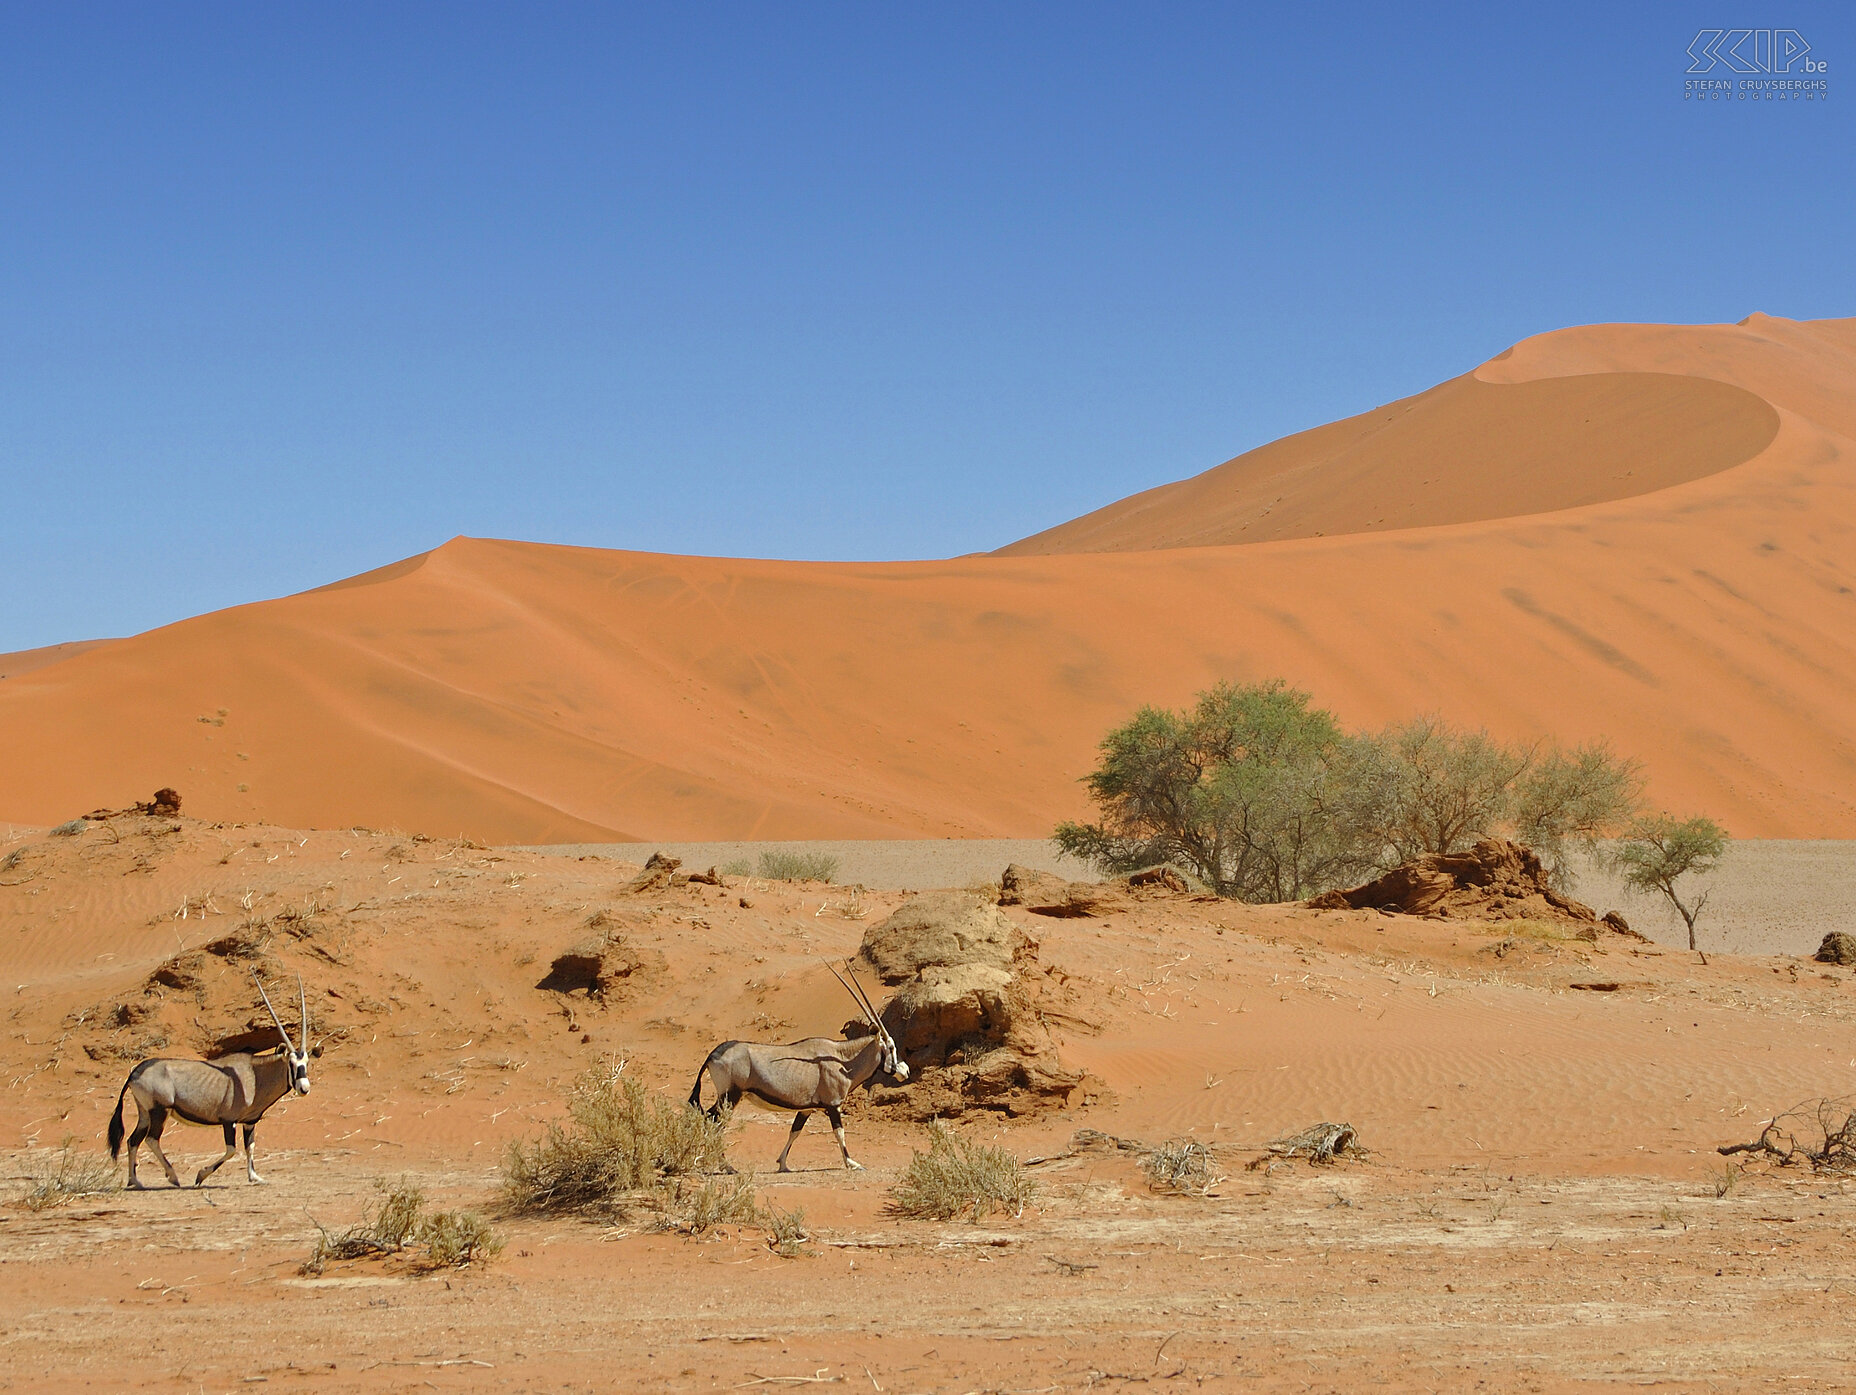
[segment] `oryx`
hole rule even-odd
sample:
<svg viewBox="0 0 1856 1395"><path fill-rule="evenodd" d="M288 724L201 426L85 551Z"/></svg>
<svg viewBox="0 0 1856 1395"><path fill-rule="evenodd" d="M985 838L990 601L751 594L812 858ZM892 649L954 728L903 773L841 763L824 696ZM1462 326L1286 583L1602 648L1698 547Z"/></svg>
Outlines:
<svg viewBox="0 0 1856 1395"><path fill-rule="evenodd" d="M138 1190L137 1149L146 1138L172 1186L182 1185L161 1147L160 1138L170 1112L191 1123L224 1127L225 1154L197 1172L196 1187L236 1153L235 1131L242 1125L248 1181L263 1183L253 1166L251 1152L254 1129L265 1112L293 1088L300 1096L310 1093L308 1070L309 1028L305 990L299 975L300 1043L293 1044L259 980L258 990L282 1039L283 1054L259 1056L241 1051L213 1061L159 1058L141 1061L130 1071L109 1124L108 1139L112 1161L119 1155L124 1133L124 1098L133 1092L139 1113L138 1124L129 1139L127 1187Z"/></svg>
<svg viewBox="0 0 1856 1395"><path fill-rule="evenodd" d="M705 1075L716 1090L716 1099L707 1112L717 1118L725 1102L731 1109L746 1092L773 1106L797 1111L777 1165L780 1172L788 1172L787 1155L812 1110L825 1111L848 1169L862 1169L847 1151L840 1108L852 1091L880 1071L906 1082L909 1067L899 1059L897 1047L851 970L849 983L833 969L833 974L846 987L874 1032L871 1036L845 1041L816 1037L782 1045L727 1041L712 1049L699 1071L689 1099L692 1107L701 1108L700 1095Z"/></svg>

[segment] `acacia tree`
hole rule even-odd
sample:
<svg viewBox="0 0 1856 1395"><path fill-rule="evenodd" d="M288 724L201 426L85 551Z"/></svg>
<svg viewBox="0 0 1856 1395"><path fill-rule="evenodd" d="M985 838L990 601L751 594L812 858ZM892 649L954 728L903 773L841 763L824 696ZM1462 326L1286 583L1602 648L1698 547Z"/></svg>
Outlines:
<svg viewBox="0 0 1856 1395"><path fill-rule="evenodd" d="M1113 873L1171 859L1185 865L1221 895L1255 901L1294 900L1362 874L1371 868L1344 809L1348 742L1329 712L1309 706L1309 695L1275 680L1251 685L1222 684L1201 695L1193 708L1180 713L1145 707L1127 724L1110 732L1101 743L1101 764L1084 780L1102 815L1096 824L1061 824L1053 836L1063 849Z"/></svg>
<svg viewBox="0 0 1856 1395"><path fill-rule="evenodd" d="M1628 887L1649 893L1661 893L1676 910L1687 928L1690 950L1700 953L1695 926L1710 897L1711 888L1705 888L1685 901L1676 885L1681 877L1713 871L1725 854L1729 836L1712 820L1701 815L1678 820L1665 812L1637 817L1611 852L1611 861Z"/></svg>
<svg viewBox="0 0 1856 1395"><path fill-rule="evenodd" d="M1101 763L1084 781L1100 812L1099 822L1061 824L1053 836L1063 849L1112 874L1171 859L1187 867L1220 894L1250 901L1287 901L1357 882L1427 853L1459 853L1484 836L1509 835L1531 844L1563 883L1568 849L1617 830L1633 813L1640 781L1636 765L1616 759L1602 743L1564 750L1547 742L1518 747L1428 716L1370 734L1349 735L1305 693L1274 680L1260 684L1216 686L1183 712L1147 707L1101 741Z"/></svg>

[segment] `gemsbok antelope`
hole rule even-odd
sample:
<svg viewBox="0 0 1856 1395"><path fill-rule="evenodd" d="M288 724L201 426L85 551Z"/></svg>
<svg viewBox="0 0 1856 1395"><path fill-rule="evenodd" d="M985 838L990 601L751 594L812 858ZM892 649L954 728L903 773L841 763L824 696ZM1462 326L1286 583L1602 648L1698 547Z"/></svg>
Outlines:
<svg viewBox="0 0 1856 1395"><path fill-rule="evenodd" d="M242 1125L248 1182L263 1183L252 1162L252 1141L257 1123L271 1106L292 1090L303 1096L311 1092L308 1074L309 1026L305 991L299 975L300 1044L293 1044L259 980L258 989L284 1044L281 1056L261 1056L241 1051L213 1061L160 1058L143 1060L130 1071L109 1124L108 1139L112 1161L119 1157L124 1131L124 1098L133 1093L139 1112L138 1124L129 1139L127 1188L141 1189L137 1174L137 1149L146 1138L172 1186L180 1187L180 1180L159 1142L169 1113L193 1124L222 1126L226 1150L220 1158L201 1168L195 1179L196 1188L236 1153L235 1131Z"/></svg>
<svg viewBox="0 0 1856 1395"><path fill-rule="evenodd" d="M833 973L846 988L873 1030L872 1036L845 1041L816 1037L782 1045L727 1041L713 1048L700 1069L688 1102L698 1110L705 1075L715 1089L716 1099L706 1113L717 1118L725 1104L731 1108L747 1093L772 1106L797 1111L776 1167L782 1172L789 1171L787 1156L812 1111L822 1110L830 1122L846 1169L862 1169L846 1148L841 1107L852 1091L879 1071L906 1082L910 1071L853 972L849 983L833 969Z"/></svg>

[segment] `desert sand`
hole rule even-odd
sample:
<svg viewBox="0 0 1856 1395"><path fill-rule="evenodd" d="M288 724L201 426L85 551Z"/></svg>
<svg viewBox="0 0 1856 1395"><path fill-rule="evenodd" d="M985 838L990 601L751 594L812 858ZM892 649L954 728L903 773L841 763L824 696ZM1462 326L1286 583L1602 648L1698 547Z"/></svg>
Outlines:
<svg viewBox="0 0 1856 1395"><path fill-rule="evenodd" d="M767 1198L804 1209L813 1241L785 1260L753 1228L725 1227L696 1239L635 1223L496 1216L508 1248L490 1265L426 1275L402 1261L358 1260L303 1273L317 1230L357 1221L377 1178L413 1177L444 1203L496 1210L499 1149L560 1115L562 1086L603 1059L679 1099L715 1039L832 1033L851 1013L817 959L850 953L900 894L746 880L627 893L628 864L346 829L314 831L128 817L59 838L33 830L1 849L0 925L15 986L0 1043L5 1192L0 1198L0 1380L22 1390L718 1390L795 1377L885 1392L1119 1388L1132 1382L1266 1389L1578 1389L1629 1383L1762 1389L1776 1376L1832 1387L1848 1382L1851 1201L1838 1181L1752 1163L1726 1181L1718 1145L1752 1139L1766 1114L1850 1086L1856 973L1790 957L1694 956L1610 935L1590 944L1505 926L1163 897L1093 919L1051 919L1008 908L1071 995L1058 1031L1064 1059L1096 1082L1068 1107L1018 1118L969 1114L957 1126L1031 1160L1043 1191L1022 1216L947 1224L893 1219L884 1198L922 1130L860 1103L847 1125L867 1172L844 1173L823 1130L802 1137L791 1175L771 1173L785 1118L743 1109L731 1145ZM304 975L319 1043L313 1094L277 1106L258 1132L262 1188L231 1165L200 1190L107 1193L32 1213L15 1201L64 1136L94 1152L128 1066L150 1049L183 1053L263 1020L245 976L253 966L279 986ZM1184 1136L1208 1142L1227 1177L1208 1198L1154 1194L1129 1153L1069 1149L1081 1127L1148 1143ZM537 986L601 911L647 967L605 1004ZM1352 1163L1244 1168L1268 1142L1320 1119L1351 1121L1372 1153ZM168 1150L186 1174L219 1151L217 1132L171 1126Z"/></svg>
<svg viewBox="0 0 1856 1395"><path fill-rule="evenodd" d="M463 538L331 588L209 615L94 648L0 681L0 818L48 824L172 784L201 816L316 828L362 823L493 842L988 837L1033 838L1088 808L1079 784L1102 733L1143 703L1179 704L1217 680L1285 676L1351 724L1373 725L1427 710L1513 738L1605 739L1645 764L1656 801L1713 815L1741 838L1856 837L1856 500L1847 465L1856 449L1856 321L1791 321L1756 315L1735 326L1594 326L1539 335L1389 414L1304 434L1116 516L1116 548L889 564L826 564L674 557ZM1273 541L1231 545L1269 479L1297 521ZM1217 521L1208 546L1179 547L1181 510ZM1103 546L1086 519L1068 546Z"/></svg>
<svg viewBox="0 0 1856 1395"><path fill-rule="evenodd" d="M1825 932L1851 926L1856 855L1856 322L1751 318L1736 326L1596 326L1537 336L1425 394L1275 444L985 555L932 562L833 564L675 557L465 538L319 590L200 617L132 638L0 656L0 943L9 980L0 1065L0 1388L40 1391L871 1389L880 1393L1124 1389L1396 1390L1849 1387L1856 1206L1841 1176L1720 1155L1797 1103L1856 1094L1856 971L1808 957ZM540 1218L507 1211L497 1185L503 1149L559 1120L568 1083L597 1067L680 1101L713 1043L837 1033L854 1013L826 969L917 890L995 886L1007 860L1080 876L1045 840L1054 821L1089 812L1080 783L1103 733L1143 703L1181 704L1213 681L1283 676L1357 726L1432 712L1512 738L1603 739L1644 765L1655 801L1719 818L1736 837L1692 956L1667 916L1584 866L1577 892L1649 937L1539 923L1241 905L1165 889L1102 899L1093 915L1000 910L1037 948L1040 1027L1083 1082L1064 1099L960 1113L953 1127L1023 1158L1041 1191L1022 1213L971 1224L899 1219L886 1201L925 1132L888 1092L856 1098L846 1125L867 1172L843 1171L825 1129L801 1136L790 1175L771 1172L788 1120L746 1107L731 1122L731 1152L766 1200L805 1212L809 1241L785 1258L754 1225L675 1234L641 1214ZM90 1192L41 1211L24 1203L64 1142L94 1160L128 1069L150 1053L193 1056L266 1026L250 972L286 991L301 974L311 1003L314 1091L276 1106L258 1131L259 1188L232 1163L198 1189ZM494 1220L508 1247L490 1263L430 1273L401 1256L306 1265L319 1230L357 1223L380 1182L403 1177ZM840 885L755 877L628 888L651 849L722 867L775 846L837 855ZM1204 1196L1155 1192L1139 1149L1182 1138L1208 1145L1222 1179ZM562 986L550 966L596 931L624 945L627 971L603 998ZM1327 1166L1269 1159L1270 1143L1320 1120L1353 1124L1368 1154ZM220 1151L218 1132L171 1125L168 1151L185 1176ZM67 819L140 801L162 785L182 791L182 812Z"/></svg>

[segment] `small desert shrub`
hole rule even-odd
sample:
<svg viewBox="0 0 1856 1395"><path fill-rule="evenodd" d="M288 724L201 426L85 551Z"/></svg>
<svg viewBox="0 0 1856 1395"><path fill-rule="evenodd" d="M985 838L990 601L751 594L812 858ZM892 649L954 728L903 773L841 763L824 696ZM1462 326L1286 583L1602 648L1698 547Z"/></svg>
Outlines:
<svg viewBox="0 0 1856 1395"><path fill-rule="evenodd" d="M426 1248L425 1263L432 1267L450 1268L495 1257L505 1243L485 1219L474 1212L443 1211L425 1215L425 1191L405 1176L397 1181L375 1180L380 1200L364 1213L361 1223L335 1236L318 1223L319 1238L310 1258L302 1267L304 1272L319 1274L327 1262L398 1254L414 1244Z"/></svg>
<svg viewBox="0 0 1856 1395"><path fill-rule="evenodd" d="M1036 1197L1037 1183L1025 1174L1021 1162L1008 1151L960 1137L938 1120L929 1125L929 1152L917 1151L890 1192L890 1211L909 1218L950 1220L962 1215L975 1222L994 1211L1017 1215Z"/></svg>
<svg viewBox="0 0 1856 1395"><path fill-rule="evenodd" d="M53 828L49 831L51 836L66 837L76 836L84 832L89 826L88 821L82 818L76 818Z"/></svg>
<svg viewBox="0 0 1856 1395"><path fill-rule="evenodd" d="M1195 1140L1181 1138L1166 1141L1146 1153L1140 1161L1151 1187L1155 1190L1204 1195L1226 1178L1215 1169L1209 1147Z"/></svg>
<svg viewBox="0 0 1856 1395"><path fill-rule="evenodd" d="M114 1164L100 1156L81 1148L75 1136L66 1136L57 1150L28 1165L29 1189L22 1201L28 1209L39 1211L62 1205L78 1197L97 1194L114 1189L116 1182Z"/></svg>
<svg viewBox="0 0 1856 1395"><path fill-rule="evenodd" d="M26 849L22 847L14 849L0 858L0 873L11 871L23 861Z"/></svg>
<svg viewBox="0 0 1856 1395"><path fill-rule="evenodd" d="M697 1235L720 1224L756 1224L762 1221L762 1212L757 1200L752 1173L740 1173L729 1179L706 1179L700 1187L688 1187L679 1179L673 1179L664 1192L664 1214L669 1227Z"/></svg>
<svg viewBox="0 0 1856 1395"><path fill-rule="evenodd" d="M759 855L757 875L770 880L833 882L838 871L839 861L836 857L823 853L786 850L766 850Z"/></svg>
<svg viewBox="0 0 1856 1395"><path fill-rule="evenodd" d="M746 859L736 859L722 865L719 869L719 874L725 877L746 877L754 875L754 865Z"/></svg>
<svg viewBox="0 0 1856 1395"><path fill-rule="evenodd" d="M655 1188L665 1179L725 1170L727 1118L716 1120L682 1102L649 1093L640 1080L622 1077L616 1069L597 1069L583 1074L568 1091L569 1121L550 1125L540 1140L512 1142L503 1164L505 1200L518 1211L552 1211L582 1209L608 1204L625 1193Z"/></svg>
<svg viewBox="0 0 1856 1395"><path fill-rule="evenodd" d="M425 1217L420 1223L416 1232L417 1241L426 1247L428 1261L433 1267L452 1268L493 1258L503 1249L505 1241L482 1216L473 1211L441 1211Z"/></svg>
<svg viewBox="0 0 1856 1395"><path fill-rule="evenodd" d="M769 1244L776 1254L790 1259L802 1253L801 1246L811 1238L806 1226L804 1212L800 1208L784 1211L770 1203L763 1210L761 1220L767 1231Z"/></svg>

